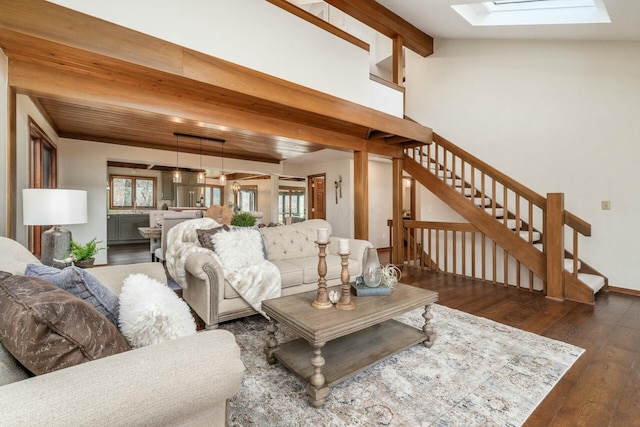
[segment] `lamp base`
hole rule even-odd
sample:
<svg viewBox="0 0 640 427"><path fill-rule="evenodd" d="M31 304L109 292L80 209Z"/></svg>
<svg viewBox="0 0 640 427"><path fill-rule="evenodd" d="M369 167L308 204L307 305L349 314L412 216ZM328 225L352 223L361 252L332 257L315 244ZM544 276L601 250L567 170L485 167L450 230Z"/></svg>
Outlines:
<svg viewBox="0 0 640 427"><path fill-rule="evenodd" d="M54 226L42 233L41 242L41 257L40 261L44 264L50 266L54 266L69 256L71 246L70 244L72 235L70 231L59 226Z"/></svg>

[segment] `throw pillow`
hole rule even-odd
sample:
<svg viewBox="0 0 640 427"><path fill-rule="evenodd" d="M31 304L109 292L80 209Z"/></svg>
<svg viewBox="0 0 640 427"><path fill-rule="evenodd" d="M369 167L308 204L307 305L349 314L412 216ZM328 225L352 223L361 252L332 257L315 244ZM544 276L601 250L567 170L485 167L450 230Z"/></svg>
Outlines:
<svg viewBox="0 0 640 427"><path fill-rule="evenodd" d="M77 297L86 301L95 307L99 312L103 314L117 327L118 323L119 304L118 297L108 288L104 285L94 276L86 270L73 266L67 267L62 270L52 267L40 264L29 264L24 275L42 278Z"/></svg>
<svg viewBox="0 0 640 427"><path fill-rule="evenodd" d="M173 292L170 288L155 280L143 274L132 274L125 279L120 296L120 329L131 346L135 348L146 346L196 333L196 325L188 305Z"/></svg>
<svg viewBox="0 0 640 427"><path fill-rule="evenodd" d="M36 277L20 276L0 271L0 342L23 366L34 374L39 375L122 352L130 349L125 339L115 326L110 322L90 304L46 281Z"/></svg>
<svg viewBox="0 0 640 427"><path fill-rule="evenodd" d="M222 266L226 272L235 272L241 269L264 261L262 234L256 229L241 227L232 232L215 234L212 239L216 254L219 256Z"/></svg>
<svg viewBox="0 0 640 427"><path fill-rule="evenodd" d="M230 227L225 224L221 226L209 229L196 229L199 241L201 246L210 250L214 251L213 243L211 238L217 233L230 230Z"/></svg>

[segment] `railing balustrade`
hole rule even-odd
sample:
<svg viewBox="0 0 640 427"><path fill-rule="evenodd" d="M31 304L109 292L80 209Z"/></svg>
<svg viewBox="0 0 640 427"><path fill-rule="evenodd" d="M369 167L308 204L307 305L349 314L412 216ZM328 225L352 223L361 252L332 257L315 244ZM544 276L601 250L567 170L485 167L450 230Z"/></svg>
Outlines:
<svg viewBox="0 0 640 427"><path fill-rule="evenodd" d="M573 258L572 276L578 278L578 251L579 235L591 236L590 224L567 211L560 212L563 226L549 229L547 222L547 199L438 135L434 133L432 144L405 148L405 155L419 164L456 192L469 198L480 209L547 256L547 241L564 235L564 227L572 231L571 250L567 250L565 255ZM533 289L541 282L545 294L548 277L540 278L489 237L470 224L425 222L421 221L403 221L405 233L405 242L410 242L405 263L431 269L436 268L447 273L462 275L496 283L499 276L508 279L504 282ZM553 283L554 288L562 288L561 284ZM461 251L459 245L468 248Z"/></svg>
<svg viewBox="0 0 640 427"><path fill-rule="evenodd" d="M509 285L534 291L545 291L545 284L543 279L534 274L523 266L506 251L470 223L457 223L403 220L403 233L406 249L403 264L412 267L499 284ZM388 220L390 235L390 247L392 252L393 232L393 220ZM495 269L498 263L512 267L502 270ZM521 277L528 277L527 282L523 281Z"/></svg>

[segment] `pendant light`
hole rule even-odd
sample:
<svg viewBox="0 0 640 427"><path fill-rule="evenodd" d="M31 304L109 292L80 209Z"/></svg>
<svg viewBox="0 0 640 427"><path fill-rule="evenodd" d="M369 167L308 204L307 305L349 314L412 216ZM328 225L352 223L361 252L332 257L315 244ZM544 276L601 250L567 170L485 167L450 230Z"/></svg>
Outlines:
<svg viewBox="0 0 640 427"><path fill-rule="evenodd" d="M204 170L202 170L202 140L200 137L200 170L197 175L197 183L200 184L205 184L206 180L206 174Z"/></svg>
<svg viewBox="0 0 640 427"><path fill-rule="evenodd" d="M173 173L172 178L173 183L181 183L182 181L182 174L179 168L178 157L179 150L178 149L178 142L179 138L177 134L175 134L176 138L176 169Z"/></svg>
<svg viewBox="0 0 640 427"><path fill-rule="evenodd" d="M222 185L226 185L226 181L227 181L226 177L224 173L224 140L220 143L222 144L221 155L221 174L219 177L219 184Z"/></svg>

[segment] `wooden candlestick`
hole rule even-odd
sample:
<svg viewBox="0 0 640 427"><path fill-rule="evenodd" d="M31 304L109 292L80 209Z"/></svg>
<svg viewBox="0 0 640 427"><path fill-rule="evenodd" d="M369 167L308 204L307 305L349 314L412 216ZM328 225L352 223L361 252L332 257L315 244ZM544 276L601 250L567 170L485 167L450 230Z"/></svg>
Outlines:
<svg viewBox="0 0 640 427"><path fill-rule="evenodd" d="M343 310L351 310L355 309L355 303L351 301L351 297L349 279L348 263L349 253L339 254L341 258L341 264L342 268L341 273L341 293L339 302L336 304L336 308Z"/></svg>
<svg viewBox="0 0 640 427"><path fill-rule="evenodd" d="M326 257L326 247L329 242L320 243L322 242L314 242L318 245L319 249L318 276L319 275L317 295L316 299L312 303L312 307L320 309L326 309L330 308L334 305L329 301L325 276L327 272Z"/></svg>

